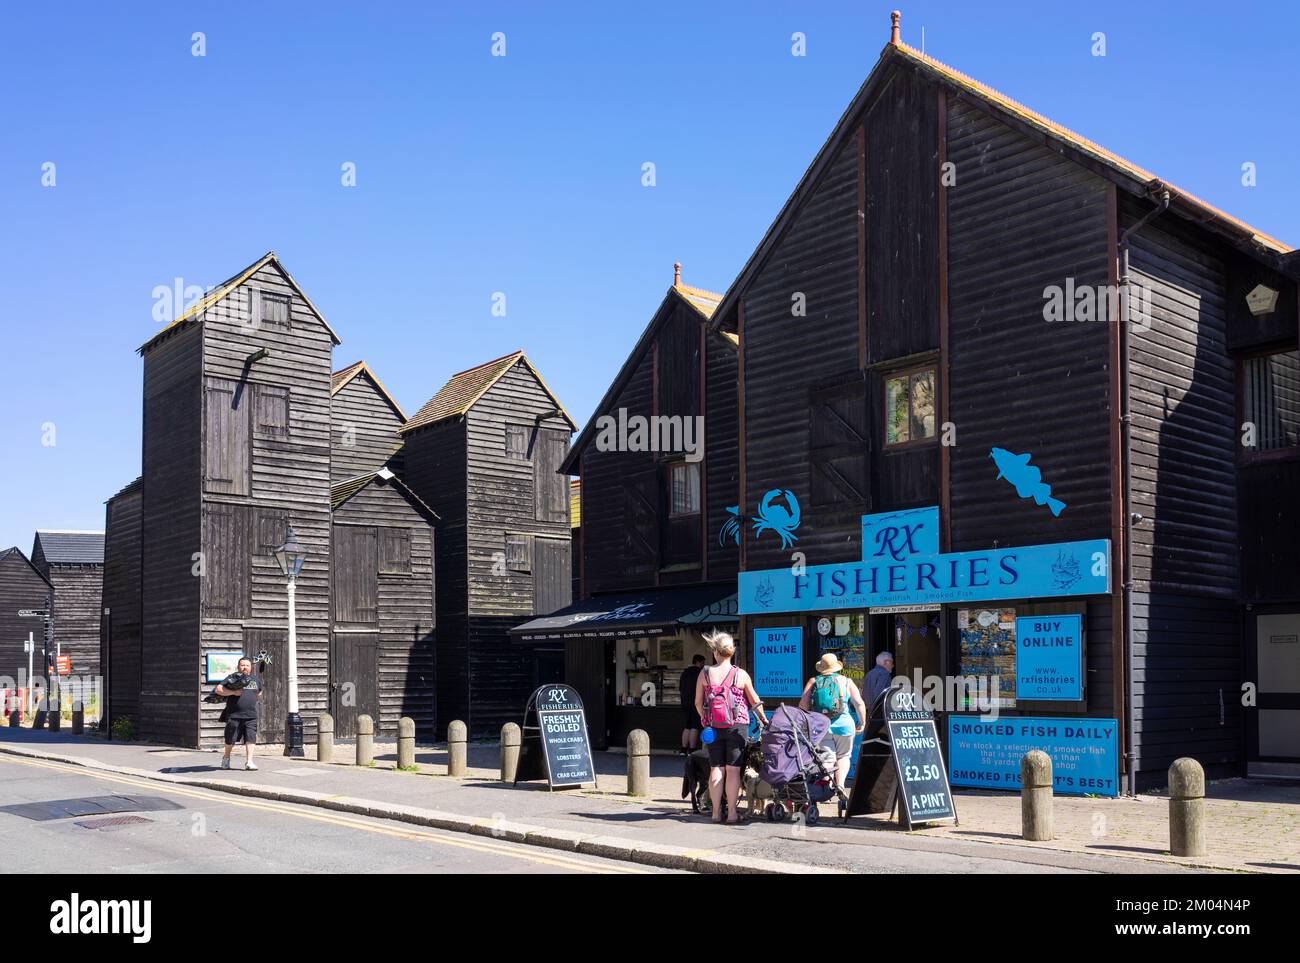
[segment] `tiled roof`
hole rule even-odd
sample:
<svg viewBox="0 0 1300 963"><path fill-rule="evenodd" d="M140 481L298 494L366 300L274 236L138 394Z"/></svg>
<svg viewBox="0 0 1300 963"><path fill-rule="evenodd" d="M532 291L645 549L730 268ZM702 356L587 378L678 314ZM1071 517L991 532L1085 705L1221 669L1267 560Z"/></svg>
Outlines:
<svg viewBox="0 0 1300 963"><path fill-rule="evenodd" d="M521 350L453 375L436 394L409 419L399 432L404 434L412 430L465 414L473 404L519 361L526 365L566 420L576 429L576 424Z"/></svg>
<svg viewBox="0 0 1300 963"><path fill-rule="evenodd" d="M690 305L698 311L707 319L711 318L722 298L721 294L682 284L675 284L672 289L677 293Z"/></svg>
<svg viewBox="0 0 1300 963"><path fill-rule="evenodd" d="M111 501L121 496L134 493L141 490L143 486L143 477L139 476L135 479L126 485L107 501Z"/></svg>
<svg viewBox="0 0 1300 963"><path fill-rule="evenodd" d="M268 263L273 263L280 273L325 327L335 344L341 344L340 339L306 295L288 273L272 250L238 273L215 287L205 296L179 315L138 349L142 353L168 333L190 322L200 320L204 312L215 305Z"/></svg>
<svg viewBox="0 0 1300 963"><path fill-rule="evenodd" d="M404 411L375 375L363 359L331 374L331 397L357 377L363 373L367 376L386 400L405 421L407 417Z"/></svg>
<svg viewBox="0 0 1300 963"><path fill-rule="evenodd" d="M37 530L35 540L40 546L46 562L52 564L102 564L104 560L104 532L41 530ZM37 552L34 545L33 556Z"/></svg>

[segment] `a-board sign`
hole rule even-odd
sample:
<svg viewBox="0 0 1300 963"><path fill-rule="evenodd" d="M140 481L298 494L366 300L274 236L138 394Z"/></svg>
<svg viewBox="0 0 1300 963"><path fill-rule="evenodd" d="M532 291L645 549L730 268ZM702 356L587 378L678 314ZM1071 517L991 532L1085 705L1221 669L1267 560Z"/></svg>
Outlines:
<svg viewBox="0 0 1300 963"><path fill-rule="evenodd" d="M932 714L922 707L919 695L908 686L892 689L886 701L886 725L895 763L904 824L908 827L922 823L957 819L937 728Z"/></svg>
<svg viewBox="0 0 1300 963"><path fill-rule="evenodd" d="M574 688L563 682L541 686L531 695L525 709L520 755L515 782L545 779L551 789L595 784L596 780L582 698Z"/></svg>
<svg viewBox="0 0 1300 963"><path fill-rule="evenodd" d="M901 806L901 822L909 829L918 824L958 819L933 715L922 707L920 696L907 685L896 686L885 692L882 702L884 725L879 737L864 741L859 757L857 773L847 815L884 811L896 797Z"/></svg>
<svg viewBox="0 0 1300 963"><path fill-rule="evenodd" d="M69 655L58 655L56 659L56 671L59 676L71 675L71 659Z"/></svg>

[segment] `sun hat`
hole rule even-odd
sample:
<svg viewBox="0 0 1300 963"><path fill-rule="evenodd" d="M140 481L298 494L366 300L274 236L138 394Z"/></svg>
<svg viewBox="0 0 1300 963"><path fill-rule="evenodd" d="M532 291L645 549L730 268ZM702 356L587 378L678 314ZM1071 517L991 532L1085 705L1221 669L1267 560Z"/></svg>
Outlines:
<svg viewBox="0 0 1300 963"><path fill-rule="evenodd" d="M840 672L842 668L840 661L834 653L824 653L814 666L819 675L829 675Z"/></svg>

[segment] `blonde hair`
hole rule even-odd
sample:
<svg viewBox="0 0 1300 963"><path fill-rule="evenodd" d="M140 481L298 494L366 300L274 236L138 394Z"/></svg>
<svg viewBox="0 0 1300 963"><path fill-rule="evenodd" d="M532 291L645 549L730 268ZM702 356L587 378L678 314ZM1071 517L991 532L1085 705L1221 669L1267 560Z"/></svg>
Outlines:
<svg viewBox="0 0 1300 963"><path fill-rule="evenodd" d="M729 658L734 655L737 646L731 634L721 631L712 631L704 634L703 638L713 654Z"/></svg>

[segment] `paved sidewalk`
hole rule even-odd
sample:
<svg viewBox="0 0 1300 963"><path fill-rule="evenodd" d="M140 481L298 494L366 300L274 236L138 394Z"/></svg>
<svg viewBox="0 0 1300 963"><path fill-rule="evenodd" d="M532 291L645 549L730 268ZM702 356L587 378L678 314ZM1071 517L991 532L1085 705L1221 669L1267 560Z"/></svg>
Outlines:
<svg viewBox="0 0 1300 963"><path fill-rule="evenodd" d="M675 757L652 757L651 797L639 800L626 796L622 755L596 752L597 789L549 793L542 782L509 787L498 781L496 746L470 745L470 771L463 780L445 776L445 746L418 748L418 773L394 772L395 747L380 744L374 768L350 766L352 747L336 746L336 764L325 765L264 752L257 772L244 772L239 749L231 772L219 770L217 753L0 727L0 751L72 762L152 778L380 816L657 865L716 872L835 871L925 871L926 853L969 855L971 872L987 871L990 861L1013 861L1021 871L1176 872L1192 869L1258 872L1300 872L1300 784L1235 779L1212 784L1208 801L1210 854L1203 858L1178 858L1167 855L1167 801L1155 795L1116 800L1057 797L1055 841L1035 844L1019 839L1019 796L1000 793L958 793L956 802L962 824L904 833L883 817L856 817L845 827L828 819L814 829L755 821L744 827L720 827L692 814L681 796L681 764Z"/></svg>

